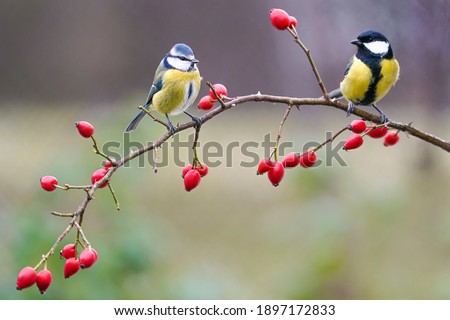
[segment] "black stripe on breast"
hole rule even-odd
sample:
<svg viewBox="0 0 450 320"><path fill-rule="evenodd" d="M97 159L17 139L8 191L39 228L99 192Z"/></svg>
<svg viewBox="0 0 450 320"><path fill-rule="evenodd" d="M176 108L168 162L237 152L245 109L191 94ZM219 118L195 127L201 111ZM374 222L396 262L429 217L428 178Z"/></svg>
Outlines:
<svg viewBox="0 0 450 320"><path fill-rule="evenodd" d="M368 89L365 94L363 99L358 102L359 105L370 105L374 103L376 99L376 92L377 86L382 77L381 70L381 58L375 57L369 57L362 55L356 54L357 58L359 59L369 67L372 73L372 78L369 85Z"/></svg>

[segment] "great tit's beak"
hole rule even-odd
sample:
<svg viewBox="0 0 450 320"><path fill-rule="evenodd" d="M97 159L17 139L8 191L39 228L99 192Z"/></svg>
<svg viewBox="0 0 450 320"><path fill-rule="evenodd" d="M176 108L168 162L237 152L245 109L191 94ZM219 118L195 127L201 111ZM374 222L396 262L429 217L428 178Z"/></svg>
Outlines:
<svg viewBox="0 0 450 320"><path fill-rule="evenodd" d="M356 39L354 41L353 39L350 43L357 46L361 46L362 44L362 42L360 40Z"/></svg>

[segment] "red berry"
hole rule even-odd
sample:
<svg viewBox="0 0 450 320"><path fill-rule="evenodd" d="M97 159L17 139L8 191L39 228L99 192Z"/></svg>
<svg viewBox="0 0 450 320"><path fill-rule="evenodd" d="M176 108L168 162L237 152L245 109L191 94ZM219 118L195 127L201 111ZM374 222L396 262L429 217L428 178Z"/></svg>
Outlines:
<svg viewBox="0 0 450 320"><path fill-rule="evenodd" d="M95 259L96 262L98 258L98 254L97 251L93 248L91 248L91 251L94 253Z"/></svg>
<svg viewBox="0 0 450 320"><path fill-rule="evenodd" d="M285 11L281 9L272 9L270 12L270 18L272 25L276 28L280 30L285 30L290 24L290 18L286 11Z"/></svg>
<svg viewBox="0 0 450 320"><path fill-rule="evenodd" d="M91 183L93 184L96 182L101 180L106 174L108 170L107 170L103 168L97 170L92 174L91 179ZM103 188L107 186L108 184L107 180L106 182L99 186L99 188Z"/></svg>
<svg viewBox="0 0 450 320"><path fill-rule="evenodd" d="M84 121L79 121L75 123L75 124L81 136L86 137L84 138L89 138L93 135L94 131L94 127L88 122Z"/></svg>
<svg viewBox="0 0 450 320"><path fill-rule="evenodd" d="M68 244L63 247L63 248L60 252L60 257L62 257L66 259L73 258L77 257L76 256L76 248L75 244Z"/></svg>
<svg viewBox="0 0 450 320"><path fill-rule="evenodd" d="M394 145L400 140L400 136L398 131L390 130L386 135L384 141L384 146L390 146Z"/></svg>
<svg viewBox="0 0 450 320"><path fill-rule="evenodd" d="M80 267L83 269L91 267L96 261L97 260L97 256L91 248L87 248L82 251L79 257L79 259Z"/></svg>
<svg viewBox="0 0 450 320"><path fill-rule="evenodd" d="M46 270L42 270L37 274L37 278L36 283L38 288L41 293L43 295L50 285L52 281L52 275L50 271Z"/></svg>
<svg viewBox="0 0 450 320"><path fill-rule="evenodd" d="M311 151L306 152L308 153L303 153L299 158L299 163L301 167L308 168L314 166L317 160L317 156L315 152Z"/></svg>
<svg viewBox="0 0 450 320"><path fill-rule="evenodd" d="M64 265L64 277L67 278L68 278L75 274L79 271L80 267L80 263L78 259L72 258L68 258L70 259L67 259Z"/></svg>
<svg viewBox="0 0 450 320"><path fill-rule="evenodd" d="M289 18L289 26L297 27L297 19L295 17L291 16Z"/></svg>
<svg viewBox="0 0 450 320"><path fill-rule="evenodd" d="M214 107L214 102L209 95L201 98L198 104L198 108L202 110L209 110Z"/></svg>
<svg viewBox="0 0 450 320"><path fill-rule="evenodd" d="M282 161L282 163L285 168L289 168L296 167L299 163L299 157L297 153L293 152L292 152L288 154L287 154Z"/></svg>
<svg viewBox="0 0 450 320"><path fill-rule="evenodd" d="M189 164L185 166L182 171L182 176L183 180L184 178L189 171L193 169L191 168L193 168L191 164Z"/></svg>
<svg viewBox="0 0 450 320"><path fill-rule="evenodd" d="M358 119L352 121L349 126L349 129L355 133L359 133L357 134L363 133L366 129L366 125L365 121Z"/></svg>
<svg viewBox="0 0 450 320"><path fill-rule="evenodd" d="M58 184L58 180L55 177L51 176L42 176L40 180L41 187L46 191L50 192L55 190L57 188L56 185Z"/></svg>
<svg viewBox="0 0 450 320"><path fill-rule="evenodd" d="M217 95L221 98L225 96L227 96L227 89L224 85L220 84L214 84L213 87L216 92ZM212 100L216 100L216 97L211 89L210 88L209 95L211 99Z"/></svg>
<svg viewBox="0 0 450 320"><path fill-rule="evenodd" d="M364 141L361 135L355 133L348 138L345 143L343 149L347 151L348 150L356 149L362 145Z"/></svg>
<svg viewBox="0 0 450 320"><path fill-rule="evenodd" d="M19 272L18 277L16 284L16 288L17 290L21 290L27 288L31 286L36 282L37 278L37 274L34 268L33 268L29 266L25 267Z"/></svg>
<svg viewBox="0 0 450 320"><path fill-rule="evenodd" d="M185 190L189 192L190 191L197 187L199 184L201 179L201 175L200 174L197 170L191 169L191 170L187 172L184 178L184 182Z"/></svg>
<svg viewBox="0 0 450 320"><path fill-rule="evenodd" d="M103 167L104 165L104 169L106 169L106 170L110 168L111 166L112 168L112 163L109 161L107 160L105 161Z"/></svg>
<svg viewBox="0 0 450 320"><path fill-rule="evenodd" d="M258 166L257 171L257 175L261 175L267 172L272 169L275 165L275 163L269 159L265 158L267 159L261 159Z"/></svg>
<svg viewBox="0 0 450 320"><path fill-rule="evenodd" d="M274 167L270 170L268 172L268 177L271 182L275 187L279 185L279 184L283 178L284 174L284 167L282 163L280 162L276 162Z"/></svg>
<svg viewBox="0 0 450 320"><path fill-rule="evenodd" d="M368 135L373 138L380 138L384 136L385 136L388 131L388 128L385 126L379 126L381 127L370 128L366 130L368 130L367 135ZM371 124L374 126L376 126L376 124Z"/></svg>
<svg viewBox="0 0 450 320"><path fill-rule="evenodd" d="M200 174L202 178L203 177L207 175L209 170L208 166L204 164L200 164L202 165L195 168Z"/></svg>

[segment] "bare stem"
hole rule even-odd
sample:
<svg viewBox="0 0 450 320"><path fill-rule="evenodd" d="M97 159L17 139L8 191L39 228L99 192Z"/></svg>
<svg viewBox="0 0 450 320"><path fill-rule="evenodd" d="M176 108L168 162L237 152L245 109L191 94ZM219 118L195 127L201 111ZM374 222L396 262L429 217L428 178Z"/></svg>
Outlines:
<svg viewBox="0 0 450 320"><path fill-rule="evenodd" d="M206 83L213 93L217 101L219 101L220 104L222 108L226 108L225 102L224 101L217 93L213 85L208 81ZM227 98L229 97L225 97L223 98Z"/></svg>
<svg viewBox="0 0 450 320"><path fill-rule="evenodd" d="M153 121L157 122L158 123L159 123L164 126L168 129L169 129L169 127L166 123L152 115L151 112L142 106L139 106L138 109L142 110L144 112L153 119Z"/></svg>
<svg viewBox="0 0 450 320"><path fill-rule="evenodd" d="M322 80L314 61L311 55L310 51L303 43L300 39L296 30L295 27L291 26L290 27L286 29L288 30L290 34L294 37L294 41L299 45L306 55L311 66L318 83L323 95L326 99L329 99L328 93L323 81Z"/></svg>
<svg viewBox="0 0 450 320"><path fill-rule="evenodd" d="M194 153L194 157L193 161L192 166L195 167L200 164L201 164L200 160L198 159L197 148L200 131L201 127L200 126L196 126L195 129L195 135L193 144L192 148Z"/></svg>
<svg viewBox="0 0 450 320"><path fill-rule="evenodd" d="M118 211L120 210L120 206L117 198L115 192L110 183L108 183L108 187L110 191L112 196L115 203L116 209Z"/></svg>
<svg viewBox="0 0 450 320"><path fill-rule="evenodd" d="M115 161L99 150L98 145L96 140L93 135L92 137L91 135L92 142L93 140L93 145L94 151L95 153L101 156L107 160L112 164L116 162Z"/></svg>
<svg viewBox="0 0 450 320"><path fill-rule="evenodd" d="M286 121L293 106L292 104L289 104L286 109L282 119L279 125L278 133L277 136L276 145L273 152L275 162L279 161L278 160L278 156L277 153L279 145L282 135L281 135L283 127Z"/></svg>
<svg viewBox="0 0 450 320"><path fill-rule="evenodd" d="M75 221L74 224L74 225L77 229L79 235L80 235L84 245L83 247L84 249L87 245L89 248L90 244L85 235L82 229L80 224L79 223ZM79 241L78 239L77 241Z"/></svg>

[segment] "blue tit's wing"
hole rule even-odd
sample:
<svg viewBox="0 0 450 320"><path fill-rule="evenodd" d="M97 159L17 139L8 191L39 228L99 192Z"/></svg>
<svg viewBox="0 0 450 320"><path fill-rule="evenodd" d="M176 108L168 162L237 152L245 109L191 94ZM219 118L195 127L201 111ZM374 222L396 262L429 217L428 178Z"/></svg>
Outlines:
<svg viewBox="0 0 450 320"><path fill-rule="evenodd" d="M161 90L162 86L162 79L160 79L160 80L153 84L149 91L148 95L144 108L148 110L150 105L151 105L154 94ZM125 132L129 132L135 130L141 121L145 116L146 115L145 111L141 110L133 119L127 127L126 126Z"/></svg>
<svg viewBox="0 0 450 320"><path fill-rule="evenodd" d="M344 71L344 75L345 77L348 73L353 63L353 61L354 57L352 57L348 62L346 66L345 73Z"/></svg>
<svg viewBox="0 0 450 320"><path fill-rule="evenodd" d="M161 79L154 84L153 84L149 91L146 102L144 106L147 110L148 108L148 107L152 102L152 101L154 94L161 90L162 86L162 79Z"/></svg>

